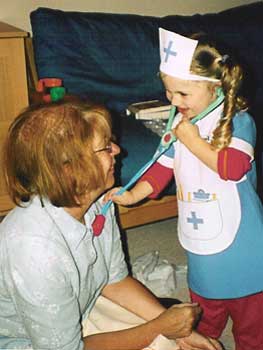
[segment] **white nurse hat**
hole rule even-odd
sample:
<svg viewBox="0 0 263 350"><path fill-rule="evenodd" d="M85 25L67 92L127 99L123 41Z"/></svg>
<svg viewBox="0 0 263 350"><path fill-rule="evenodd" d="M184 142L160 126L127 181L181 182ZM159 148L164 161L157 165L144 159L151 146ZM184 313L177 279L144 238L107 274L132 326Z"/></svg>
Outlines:
<svg viewBox="0 0 263 350"><path fill-rule="evenodd" d="M217 82L220 80L216 79L197 75L191 73L190 69L192 60L196 47L198 43L198 40L191 39L173 32L166 30L162 28L159 28L160 57L161 57L160 71L168 75L178 78L186 80L203 80L208 81Z"/></svg>

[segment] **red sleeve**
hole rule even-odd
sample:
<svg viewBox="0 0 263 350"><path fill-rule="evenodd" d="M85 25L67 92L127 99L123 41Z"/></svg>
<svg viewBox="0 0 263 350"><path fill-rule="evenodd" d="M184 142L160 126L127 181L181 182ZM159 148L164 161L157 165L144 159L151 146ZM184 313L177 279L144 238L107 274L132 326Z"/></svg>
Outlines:
<svg viewBox="0 0 263 350"><path fill-rule="evenodd" d="M237 181L241 179L251 168L251 157L247 154L241 151L234 148L229 147L221 150L218 154L218 172L220 177L224 180L228 180Z"/></svg>
<svg viewBox="0 0 263 350"><path fill-rule="evenodd" d="M139 180L138 182L145 181L147 181L152 186L153 190L153 191L149 197L150 198L152 199L157 197L168 184L171 180L173 177L173 169L164 166L157 162L155 162Z"/></svg>

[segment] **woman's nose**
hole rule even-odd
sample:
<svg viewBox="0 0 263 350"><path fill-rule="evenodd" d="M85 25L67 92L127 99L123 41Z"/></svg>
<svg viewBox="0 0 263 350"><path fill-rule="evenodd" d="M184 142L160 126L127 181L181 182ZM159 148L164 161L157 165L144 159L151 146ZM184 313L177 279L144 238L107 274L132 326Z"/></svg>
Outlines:
<svg viewBox="0 0 263 350"><path fill-rule="evenodd" d="M112 149L112 153L114 156L119 154L120 152L120 147L116 144L113 142L111 142Z"/></svg>

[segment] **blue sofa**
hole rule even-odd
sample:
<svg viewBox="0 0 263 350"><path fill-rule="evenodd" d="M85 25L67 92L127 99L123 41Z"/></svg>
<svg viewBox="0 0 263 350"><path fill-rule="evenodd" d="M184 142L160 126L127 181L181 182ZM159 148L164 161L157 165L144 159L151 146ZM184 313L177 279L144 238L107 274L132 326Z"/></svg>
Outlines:
<svg viewBox="0 0 263 350"><path fill-rule="evenodd" d="M68 93L79 96L92 98L105 104L112 111L114 130L123 151L119 167L118 183L125 184L138 169L148 161L153 154L159 142L159 136L147 128L143 123L124 113L127 105L133 102L155 99L165 99L164 91L158 75L159 63L158 28L162 27L186 35L201 31L212 33L236 51L245 64L249 67L247 79L248 86L247 91L251 101L251 112L259 125L261 111L263 107L263 42L262 38L263 26L263 1L226 10L219 13L201 15L197 14L190 16L173 15L162 17L155 17L125 14L98 13L84 12L69 12L47 8L39 8L30 14L33 38L34 53L38 77L42 78L51 77L61 78ZM262 146L262 132L258 124L257 162L261 162ZM158 217L158 210L155 206L154 212L146 222L165 217ZM175 189L171 185L165 194L171 194ZM175 214L175 209L171 212L166 208L168 217ZM133 217L134 225L139 223Z"/></svg>

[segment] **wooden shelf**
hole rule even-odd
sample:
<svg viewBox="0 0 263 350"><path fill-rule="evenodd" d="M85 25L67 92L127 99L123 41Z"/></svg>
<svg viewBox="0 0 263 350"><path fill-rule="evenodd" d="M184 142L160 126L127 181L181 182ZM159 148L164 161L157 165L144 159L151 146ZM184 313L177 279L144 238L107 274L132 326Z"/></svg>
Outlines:
<svg viewBox="0 0 263 350"><path fill-rule="evenodd" d="M170 196L165 196L160 199L156 200L149 200L142 204L127 208L128 207L118 206L119 215L121 227L125 229L146 224L149 223L166 219L177 216L178 214L177 199L176 195L168 195Z"/></svg>
<svg viewBox="0 0 263 350"><path fill-rule="evenodd" d="M24 40L28 33L24 31L5 23L0 22L0 92L1 90L0 99L0 150L2 148L8 128L13 119L28 105L28 92L26 68L25 55L25 49ZM13 206L7 192L2 171L2 159L0 159L0 215L6 214Z"/></svg>

